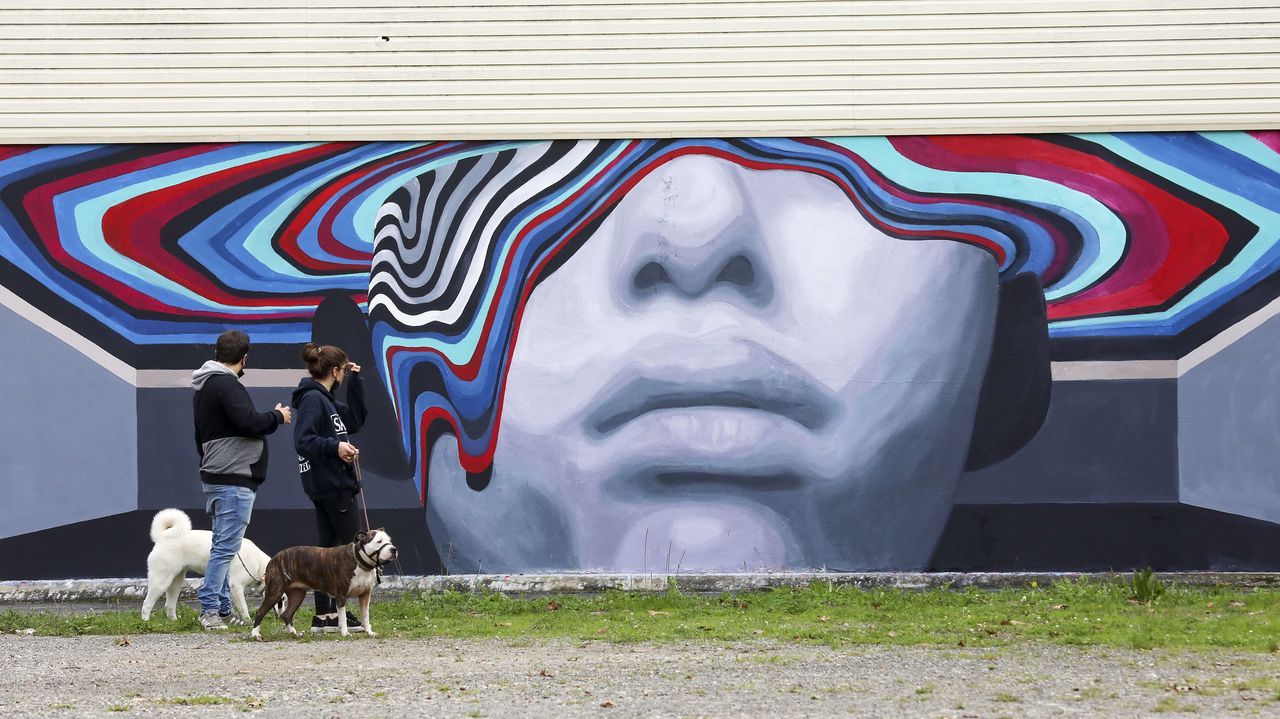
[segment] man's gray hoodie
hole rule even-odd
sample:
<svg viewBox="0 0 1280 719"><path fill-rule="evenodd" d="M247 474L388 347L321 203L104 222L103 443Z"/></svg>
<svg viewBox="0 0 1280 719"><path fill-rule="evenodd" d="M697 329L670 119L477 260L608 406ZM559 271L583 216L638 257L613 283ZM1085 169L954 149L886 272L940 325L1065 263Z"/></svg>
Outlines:
<svg viewBox="0 0 1280 719"><path fill-rule="evenodd" d="M220 362L210 360L193 373L192 386L195 391L193 402L196 446L201 458L201 478L204 483L243 486L255 490L265 480L268 455L266 443L263 438L275 431L285 419L279 411L258 412L237 374Z"/></svg>

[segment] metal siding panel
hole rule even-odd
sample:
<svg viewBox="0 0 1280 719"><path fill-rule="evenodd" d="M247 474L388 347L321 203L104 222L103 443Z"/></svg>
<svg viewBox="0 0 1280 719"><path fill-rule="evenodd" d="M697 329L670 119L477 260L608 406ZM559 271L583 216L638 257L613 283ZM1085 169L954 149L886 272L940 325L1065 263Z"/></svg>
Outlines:
<svg viewBox="0 0 1280 719"><path fill-rule="evenodd" d="M608 0L487 0L482 7L451 0L73 0L45 0L40 6L0 11L0 142L791 135L1280 128L1280 6L1266 0L1078 0L1068 7L1003 0Z"/></svg>

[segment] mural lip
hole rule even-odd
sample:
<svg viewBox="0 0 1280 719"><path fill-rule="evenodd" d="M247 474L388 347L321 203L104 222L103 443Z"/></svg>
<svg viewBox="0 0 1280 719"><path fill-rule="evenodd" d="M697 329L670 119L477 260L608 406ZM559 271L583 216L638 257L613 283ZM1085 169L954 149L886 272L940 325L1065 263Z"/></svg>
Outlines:
<svg viewBox="0 0 1280 719"><path fill-rule="evenodd" d="M735 423L742 422L747 414L760 413L778 416L805 430L816 432L824 428L837 413L838 403L834 393L798 365L754 343L736 343L747 352L722 353L727 358L709 357L706 347L668 346L652 355L682 359L669 361L634 361L625 365L593 400L584 422L588 434L602 438L618 433L623 426L650 415L669 414L698 414Z"/></svg>

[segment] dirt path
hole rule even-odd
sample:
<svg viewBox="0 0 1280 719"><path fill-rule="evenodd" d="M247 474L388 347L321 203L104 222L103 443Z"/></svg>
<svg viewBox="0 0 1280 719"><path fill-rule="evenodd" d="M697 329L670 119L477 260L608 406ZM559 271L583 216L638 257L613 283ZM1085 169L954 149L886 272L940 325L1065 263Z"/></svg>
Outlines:
<svg viewBox="0 0 1280 719"><path fill-rule="evenodd" d="M620 645L605 643L352 639L280 640L259 644L235 636L155 635L121 639L109 637L59 638L0 636L0 716L245 716L246 712L270 717L757 716L900 716L955 717L1141 716L1198 710L1199 716L1280 715L1280 656L1242 653L1197 654L1026 646L1000 649L863 647L840 649L767 643L721 644Z"/></svg>

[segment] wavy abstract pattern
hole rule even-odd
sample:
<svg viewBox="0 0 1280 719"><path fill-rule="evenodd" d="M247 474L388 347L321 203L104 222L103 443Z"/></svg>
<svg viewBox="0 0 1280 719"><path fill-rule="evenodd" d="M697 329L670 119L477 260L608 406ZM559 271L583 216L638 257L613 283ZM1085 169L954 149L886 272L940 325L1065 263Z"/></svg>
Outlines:
<svg viewBox="0 0 1280 719"><path fill-rule="evenodd" d="M293 344L309 338L311 317L320 300L337 292L368 306L385 379L394 392L407 448L444 427L458 435L468 469L483 473L492 452L500 411L501 385L523 304L536 282L563 262L629 189L656 166L683 153L709 153L754 169L787 169L819 175L839 186L874 226L902 240L950 238L990 251L1005 276L1034 271L1045 284L1053 335L1058 341L1153 342L1218 326L1234 303L1273 296L1280 251L1280 132L1212 133L521 143L351 143L0 147L0 285L87 335L163 354L167 347L208 342L229 325L249 329L256 343ZM430 388L412 396L410 386Z"/></svg>
<svg viewBox="0 0 1280 719"><path fill-rule="evenodd" d="M887 138L796 140L560 142L515 146L470 156L419 175L392 194L378 219L368 307L385 379L392 388L407 448L428 448L440 432L455 434L466 471L481 476L490 468L501 411L501 390L523 306L534 286L577 248L634 184L663 163L689 153L714 155L752 169L785 169L819 175L838 185L871 223L889 235L904 239L951 239L989 250L1005 277L1031 271L1043 278L1054 336L1173 335L1274 272L1280 249L1280 164L1275 133L1205 135ZM420 489L425 488L426 456L415 457Z"/></svg>
<svg viewBox="0 0 1280 719"><path fill-rule="evenodd" d="M143 345L206 342L228 326L245 326L264 342L300 342L309 336L309 318L324 295L342 291L363 302L369 264L373 218L388 193L437 157L449 155L458 145L411 143L256 144L163 146L68 146L0 148L0 256L7 264L5 278L17 270L128 342Z"/></svg>

